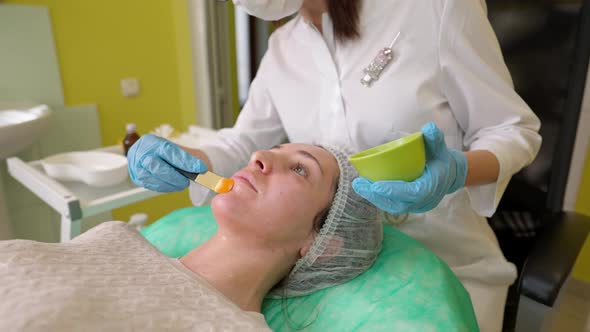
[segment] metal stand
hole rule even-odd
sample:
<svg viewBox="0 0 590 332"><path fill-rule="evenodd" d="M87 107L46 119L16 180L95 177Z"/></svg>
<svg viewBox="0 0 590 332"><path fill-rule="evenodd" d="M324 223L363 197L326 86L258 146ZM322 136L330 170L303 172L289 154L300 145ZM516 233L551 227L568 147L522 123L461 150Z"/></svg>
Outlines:
<svg viewBox="0 0 590 332"><path fill-rule="evenodd" d="M83 218L109 211L113 209L160 195L159 193L136 187L129 179L118 185L102 188L91 187L81 182L61 182L49 177L44 171L39 160L27 163L16 157L7 159L9 173L24 186L59 213L61 214L60 242L65 242L73 238L81 233L81 224ZM123 154L122 149L117 146L98 149L100 151Z"/></svg>

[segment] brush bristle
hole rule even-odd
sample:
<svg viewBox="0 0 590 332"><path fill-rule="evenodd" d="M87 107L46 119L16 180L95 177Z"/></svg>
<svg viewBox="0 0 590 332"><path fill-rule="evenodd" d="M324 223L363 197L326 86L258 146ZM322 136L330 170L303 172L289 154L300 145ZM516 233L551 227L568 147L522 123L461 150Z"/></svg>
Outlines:
<svg viewBox="0 0 590 332"><path fill-rule="evenodd" d="M230 191L233 187L233 180L221 177L221 176L209 171L201 174L199 174L194 181L218 193L225 193Z"/></svg>
<svg viewBox="0 0 590 332"><path fill-rule="evenodd" d="M215 192L220 193L225 193L229 192L233 188L234 182L232 179L224 178L223 178L218 181L216 186L215 188Z"/></svg>

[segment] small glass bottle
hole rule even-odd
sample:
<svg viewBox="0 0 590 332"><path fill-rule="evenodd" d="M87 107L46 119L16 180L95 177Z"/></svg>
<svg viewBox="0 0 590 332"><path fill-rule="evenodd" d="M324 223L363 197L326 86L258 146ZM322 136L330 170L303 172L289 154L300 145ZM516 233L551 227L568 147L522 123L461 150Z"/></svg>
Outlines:
<svg viewBox="0 0 590 332"><path fill-rule="evenodd" d="M127 156L127 154L130 148L140 137L141 136L137 134L136 130L136 126L134 123L130 123L126 125L126 131L127 133L123 141L123 145L125 156Z"/></svg>

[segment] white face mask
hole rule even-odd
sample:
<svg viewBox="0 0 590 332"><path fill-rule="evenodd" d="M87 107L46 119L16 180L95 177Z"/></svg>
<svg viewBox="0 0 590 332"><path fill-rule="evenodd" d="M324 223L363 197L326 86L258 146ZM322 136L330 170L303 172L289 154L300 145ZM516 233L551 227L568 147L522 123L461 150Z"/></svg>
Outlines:
<svg viewBox="0 0 590 332"><path fill-rule="evenodd" d="M293 14L299 10L304 0L233 0L234 4L240 7L249 14L258 18L269 21L282 19Z"/></svg>

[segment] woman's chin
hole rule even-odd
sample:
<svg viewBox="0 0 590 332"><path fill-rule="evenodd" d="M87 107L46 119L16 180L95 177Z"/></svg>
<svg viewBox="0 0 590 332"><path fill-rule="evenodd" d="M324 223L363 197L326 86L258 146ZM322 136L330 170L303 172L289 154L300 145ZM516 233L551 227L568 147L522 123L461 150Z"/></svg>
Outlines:
<svg viewBox="0 0 590 332"><path fill-rule="evenodd" d="M252 234L257 234L259 225L252 220L259 220L255 216L254 210L252 207L253 202L249 202L224 195L218 195L211 201L211 208L215 219L217 223L219 232L226 234L237 234L242 238L248 238Z"/></svg>
<svg viewBox="0 0 590 332"><path fill-rule="evenodd" d="M240 215L244 216L244 208L249 204L230 192L226 194L222 194L215 196L211 202L211 206L213 213L217 219L222 218L233 218Z"/></svg>
<svg viewBox="0 0 590 332"><path fill-rule="evenodd" d="M214 214L216 215L225 214L225 213L230 205L230 202L226 199L221 195L217 195L212 199L211 204L211 208Z"/></svg>

